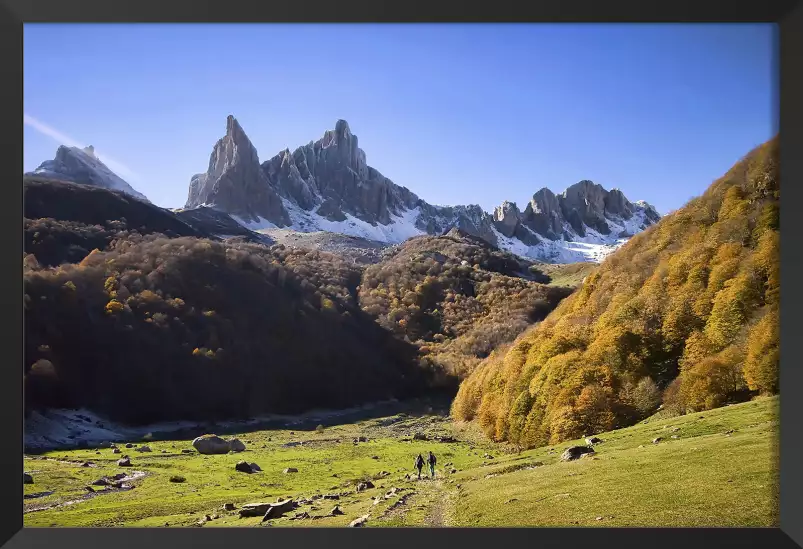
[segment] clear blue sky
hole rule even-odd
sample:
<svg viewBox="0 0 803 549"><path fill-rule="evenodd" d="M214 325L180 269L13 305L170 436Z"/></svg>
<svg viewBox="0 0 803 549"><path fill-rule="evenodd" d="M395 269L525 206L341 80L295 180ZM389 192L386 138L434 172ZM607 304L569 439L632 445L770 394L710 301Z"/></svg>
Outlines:
<svg viewBox="0 0 803 549"><path fill-rule="evenodd" d="M94 146L112 169L156 203L166 207L183 207L191 175L205 171L214 143L224 134L227 114L236 116L265 162L279 151L316 140L340 118L347 120L367 155L368 164L433 204L477 203L489 210L506 199L522 205L544 185L557 193L583 178L621 189L632 200L645 199L665 214L700 193L748 151L777 132L775 30L774 25L72 25L38 24L24 26L25 171L54 156L59 140Z"/></svg>

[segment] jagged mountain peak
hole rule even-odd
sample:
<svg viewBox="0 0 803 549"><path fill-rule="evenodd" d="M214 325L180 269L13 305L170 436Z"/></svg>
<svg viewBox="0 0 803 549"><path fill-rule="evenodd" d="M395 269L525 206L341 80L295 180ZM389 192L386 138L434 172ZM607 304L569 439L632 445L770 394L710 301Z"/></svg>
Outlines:
<svg viewBox="0 0 803 549"><path fill-rule="evenodd" d="M226 135L216 142L210 157L207 172L192 177L187 202L185 208L194 208L204 205L212 206L250 222L268 219L281 226L289 223L288 215L279 197L271 187L260 165L257 151L239 123L232 115L228 115L226 122Z"/></svg>
<svg viewBox="0 0 803 549"><path fill-rule="evenodd" d="M534 194L522 212L514 202L506 201L489 214L478 205L434 206L421 199L407 188L397 185L367 164L365 152L358 145L358 139L345 120L341 119L319 139L290 151L288 147L261 164L258 172L256 150L231 115L227 121L227 135L215 148L208 172L192 178L189 195L200 197L187 204L206 204L243 218L251 228L288 227L305 232L325 230L394 244L418 234L440 234L454 227L526 257L564 262L599 258L603 253L616 247L621 239L658 220L649 208L629 202L618 189L609 191L589 180L578 181L559 195L544 187ZM226 192L204 194L201 190L221 185L218 180L225 181ZM221 162L219 158L228 159L227 141L235 142L233 160ZM264 202L269 195L274 209L253 207L256 202ZM246 171L249 177L234 175ZM232 170L230 165L240 166L239 170Z"/></svg>

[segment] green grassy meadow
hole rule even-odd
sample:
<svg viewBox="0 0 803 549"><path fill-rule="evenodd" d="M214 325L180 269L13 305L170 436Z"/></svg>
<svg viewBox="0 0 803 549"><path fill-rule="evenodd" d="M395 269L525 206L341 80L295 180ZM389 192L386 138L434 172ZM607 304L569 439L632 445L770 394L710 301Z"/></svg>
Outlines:
<svg viewBox="0 0 803 549"><path fill-rule="evenodd" d="M565 463L558 459L565 448L583 442L577 441L522 452L481 439L471 425L455 424L442 414L409 415L401 414L310 430L281 429L235 434L247 446L246 452L214 455L181 452L192 448L190 440L131 442L152 447L149 454L118 444L123 454L113 454L111 449L60 451L25 457L25 471L32 475L35 483L24 485L25 495L47 494L23 500L25 527L73 526L110 527L345 526L358 517L369 515L365 527L410 526L778 526L778 397L772 397L680 417L647 420L629 428L598 434L602 441L592 456ZM303 504L280 518L263 523L261 517L240 518L237 510L245 503L275 501L289 497ZM128 482L133 489L91 493L85 488L98 478L122 472L143 475ZM416 455L432 450L439 459L435 479L408 479ZM412 440L415 433L456 437L453 443ZM257 463L263 471L252 474L237 472L234 465L240 460ZM120 468L115 463L124 454L131 458L132 468ZM369 479L376 487L357 492L356 484ZM184 483L169 482L174 474L186 478ZM329 515L336 503L344 514ZM228 512L222 506L232 502L237 509ZM289 466L299 469L297 473L284 473ZM356 437L367 437L367 442L353 442Z"/></svg>

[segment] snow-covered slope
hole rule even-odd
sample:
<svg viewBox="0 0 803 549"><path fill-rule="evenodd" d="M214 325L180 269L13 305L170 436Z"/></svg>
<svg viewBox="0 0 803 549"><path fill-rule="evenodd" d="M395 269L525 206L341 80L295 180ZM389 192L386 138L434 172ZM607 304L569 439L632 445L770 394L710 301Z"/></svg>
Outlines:
<svg viewBox="0 0 803 549"><path fill-rule="evenodd" d="M92 145L84 149L76 147L59 146L55 158L44 162L32 173L39 176L85 184L123 192L129 195L144 201L149 201L146 197L113 172L102 162L96 156Z"/></svg>

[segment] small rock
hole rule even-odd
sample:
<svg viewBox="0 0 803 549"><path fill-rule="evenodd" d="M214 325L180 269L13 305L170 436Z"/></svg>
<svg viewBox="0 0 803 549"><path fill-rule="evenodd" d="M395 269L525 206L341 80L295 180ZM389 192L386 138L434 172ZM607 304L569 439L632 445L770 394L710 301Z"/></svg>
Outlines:
<svg viewBox="0 0 803 549"><path fill-rule="evenodd" d="M366 482L362 482L357 485L356 490L359 492L374 488L374 484L369 481L364 481Z"/></svg>
<svg viewBox="0 0 803 549"><path fill-rule="evenodd" d="M92 482L92 485L97 486L109 486L111 483L105 478L101 478Z"/></svg>
<svg viewBox="0 0 803 549"><path fill-rule="evenodd" d="M603 517L599 516L595 518L597 519L595 520L599 521L603 520Z"/></svg>
<svg viewBox="0 0 803 549"><path fill-rule="evenodd" d="M92 467L94 464L92 462L86 461L81 464L81 467Z"/></svg>
<svg viewBox="0 0 803 549"><path fill-rule="evenodd" d="M112 453L115 454L120 454L121 452L121 450L120 449L115 447L115 448L112 449Z"/></svg>
<svg viewBox="0 0 803 549"><path fill-rule="evenodd" d="M333 516L343 515L345 514L337 505L331 510L330 515Z"/></svg>
<svg viewBox="0 0 803 549"><path fill-rule="evenodd" d="M453 474L457 473L457 469L452 468L450 471L450 474Z"/></svg>
<svg viewBox="0 0 803 549"><path fill-rule="evenodd" d="M135 446L131 443L127 443L126 445L125 443L125 448L132 448Z"/></svg>
<svg viewBox="0 0 803 549"><path fill-rule="evenodd" d="M566 449L563 453L560 458L561 461L570 461L575 460L581 457L586 454L590 454L595 453L594 449L590 447L586 446L574 446Z"/></svg>
<svg viewBox="0 0 803 549"><path fill-rule="evenodd" d="M294 467L289 467L285 469L283 471L285 474L296 473L298 472L298 469Z"/></svg>
<svg viewBox="0 0 803 549"><path fill-rule="evenodd" d="M363 527L367 521L369 517L370 516L366 514L352 521L348 526L351 527Z"/></svg>
<svg viewBox="0 0 803 549"><path fill-rule="evenodd" d="M675 427L671 429L672 432L676 432L680 431L680 428L679 427Z"/></svg>
<svg viewBox="0 0 803 549"><path fill-rule="evenodd" d="M129 458L125 458L117 461L117 465L121 467L130 467L131 463Z"/></svg>
<svg viewBox="0 0 803 549"><path fill-rule="evenodd" d="M23 473L23 483L26 484L32 484L34 483L33 478L30 474L27 473Z"/></svg>
<svg viewBox="0 0 803 549"><path fill-rule="evenodd" d="M508 504L519 500L516 498L512 498L507 500L503 503Z"/></svg>
<svg viewBox="0 0 803 549"><path fill-rule="evenodd" d="M602 440L595 436L584 439L587 445L590 445L597 444L602 442Z"/></svg>
<svg viewBox="0 0 803 549"><path fill-rule="evenodd" d="M190 454L194 453L194 450L188 449L183 449L180 451L184 454Z"/></svg>
<svg viewBox="0 0 803 549"><path fill-rule="evenodd" d="M424 433L418 432L413 435L413 440L419 440L424 441L428 440L428 438Z"/></svg>
<svg viewBox="0 0 803 549"><path fill-rule="evenodd" d="M186 481L186 478L180 475L174 475L169 478L169 482L176 483L182 483Z"/></svg>
<svg viewBox="0 0 803 549"><path fill-rule="evenodd" d="M333 500L339 500L340 498L341 497L337 494L328 494L321 496L324 498L322 499Z"/></svg>
<svg viewBox="0 0 803 549"><path fill-rule="evenodd" d="M91 493L95 493L95 490L90 486L85 486L85 490L86 490Z"/></svg>
<svg viewBox="0 0 803 549"><path fill-rule="evenodd" d="M209 514L205 515L205 519L206 521L210 521L214 519L209 515L207 515Z"/></svg>
<svg viewBox="0 0 803 549"><path fill-rule="evenodd" d="M232 511L236 509L236 507L234 503L225 503L223 507L225 511Z"/></svg>
<svg viewBox="0 0 803 549"><path fill-rule="evenodd" d="M136 451L141 452L152 452L152 450L149 446L145 445L136 449Z"/></svg>
<svg viewBox="0 0 803 549"><path fill-rule="evenodd" d="M379 456L371 456L371 459L375 460L379 460L380 459Z"/></svg>
<svg viewBox="0 0 803 549"><path fill-rule="evenodd" d="M671 435L671 437L669 438L674 439L679 439L678 435Z"/></svg>
<svg viewBox="0 0 803 549"><path fill-rule="evenodd" d="M663 438L661 437L656 437L656 438L652 440L653 445L654 444L657 444L663 440Z"/></svg>
<svg viewBox="0 0 803 549"><path fill-rule="evenodd" d="M725 432L726 435L734 433L734 429L731 429Z"/></svg>

